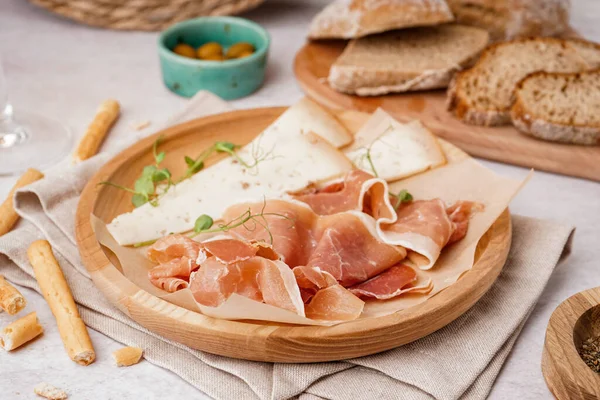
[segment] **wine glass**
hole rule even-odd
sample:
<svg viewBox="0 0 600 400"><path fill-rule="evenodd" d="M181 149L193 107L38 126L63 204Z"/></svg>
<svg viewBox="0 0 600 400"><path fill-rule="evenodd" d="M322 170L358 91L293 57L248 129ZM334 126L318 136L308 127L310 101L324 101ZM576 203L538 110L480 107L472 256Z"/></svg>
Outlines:
<svg viewBox="0 0 600 400"><path fill-rule="evenodd" d="M2 66L2 61L0 58L0 175L9 175L21 172L30 167L41 168L51 165L65 157L72 150L73 138L71 132L62 124L58 121L35 113L24 112L20 110L14 111L8 99L6 80Z"/></svg>

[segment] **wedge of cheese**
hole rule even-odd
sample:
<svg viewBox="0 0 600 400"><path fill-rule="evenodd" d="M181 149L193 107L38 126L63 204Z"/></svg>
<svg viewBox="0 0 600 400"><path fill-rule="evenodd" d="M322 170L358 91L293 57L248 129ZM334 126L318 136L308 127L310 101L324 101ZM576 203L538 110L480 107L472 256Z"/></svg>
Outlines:
<svg viewBox="0 0 600 400"><path fill-rule="evenodd" d="M346 127L325 109L308 98L304 98L287 110L271 125L262 134L265 140L274 137L278 137L282 138L296 135L302 132L312 132L318 135L333 145L338 148L348 145L353 141L353 135Z"/></svg>
<svg viewBox="0 0 600 400"><path fill-rule="evenodd" d="M287 135L276 140L276 136L261 136L238 152L238 156L250 165L257 159L261 160L253 168L248 168L233 158L227 158L180 183L160 198L158 206L153 206L147 203L131 212L118 216L107 226L110 232L120 245L127 245L157 239L172 232L177 233L191 230L197 217L203 214L211 216L215 221L220 219L224 211L232 205L243 202L261 201L265 199L278 198L289 192L297 191L310 185L342 176L354 167L352 163L329 142L312 133L298 133L294 135Z"/></svg>
<svg viewBox="0 0 600 400"><path fill-rule="evenodd" d="M446 158L435 136L417 120L404 124L397 121L383 110L378 109L355 136L354 144L344 152L348 157L358 168L375 175L389 182L395 181L442 165L446 163Z"/></svg>

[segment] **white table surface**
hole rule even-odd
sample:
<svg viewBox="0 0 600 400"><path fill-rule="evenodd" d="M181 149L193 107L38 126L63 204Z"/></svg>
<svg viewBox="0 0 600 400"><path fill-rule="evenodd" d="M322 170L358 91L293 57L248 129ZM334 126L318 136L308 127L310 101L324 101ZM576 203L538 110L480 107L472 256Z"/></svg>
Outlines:
<svg viewBox="0 0 600 400"><path fill-rule="evenodd" d="M183 106L186 100L169 92L161 82L156 50L156 33L120 32L89 28L49 14L21 0L0 0L0 52L3 56L11 99L16 109L28 109L63 120L77 136L81 135L101 101L107 98L117 98L122 104L122 117L104 147L109 148L131 133L130 124L147 120L157 124ZM573 253L556 271L516 344L491 393L491 399L537 399L552 398L543 380L540 363L546 325L552 312L559 303L576 292L600 285L600 183L538 172L510 206L513 213L559 221L577 226ZM72 399L202 399L207 397L168 371L144 361L134 367L116 369L109 354L121 344L93 330L91 334L97 353L97 362L84 368L70 361L65 353L52 316L42 297L30 290L22 290L29 302L27 311L36 310L46 330L40 339L11 354L0 352L0 399L34 399L32 388L43 380L68 390ZM309 20L319 8L314 5L325 1L267 1L266 6L245 15L267 27L273 39L266 83L262 89L250 97L233 102L234 107L243 108L291 104L302 96L291 69L294 52L302 45ZM576 0L574 5L572 25L588 38L600 41L600 2L596 0ZM524 169L491 162L483 162L489 167L508 176L522 176ZM0 178L0 199L4 197L17 178ZM0 316L0 327L13 319L3 312Z"/></svg>

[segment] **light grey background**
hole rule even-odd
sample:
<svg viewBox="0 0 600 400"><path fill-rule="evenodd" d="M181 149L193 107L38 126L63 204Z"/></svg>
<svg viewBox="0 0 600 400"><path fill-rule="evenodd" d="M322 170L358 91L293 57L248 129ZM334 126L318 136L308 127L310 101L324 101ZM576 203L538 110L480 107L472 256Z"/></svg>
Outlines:
<svg viewBox="0 0 600 400"><path fill-rule="evenodd" d="M77 137L83 133L100 102L111 97L120 100L123 115L103 148L111 148L121 139L134 134L129 128L131 124L147 120L156 125L182 107L186 100L171 93L162 85L156 51L156 33L120 32L90 28L49 14L21 0L0 0L0 53L4 59L10 97L16 109L31 110L60 119L71 128ZM510 206L513 213L555 220L578 226L572 255L556 271L492 390L491 399L539 399L552 398L541 375L540 360L546 325L551 313L559 303L574 293L600 284L600 183L538 172ZM32 387L43 380L68 390L72 399L202 399L206 397L171 373L144 361L131 368L114 368L110 353L122 345L98 333L91 332L99 360L87 367L78 366L66 356L51 314L44 300L33 291L23 290L29 302L28 311L36 310L46 330L43 337L20 350L10 353L0 352L0 398L7 399L33 399ZM265 6L244 15L266 26L273 39L266 83L260 91L250 97L233 102L234 107L243 108L291 104L303 95L293 77L291 66L295 52L302 44L309 20L326 1L267 1ZM600 42L600 0L573 0L572 25L587 38ZM523 176L523 169L485 161L488 167L508 176ZM4 198L16 178L0 178L0 198ZM0 327L14 318L0 313Z"/></svg>

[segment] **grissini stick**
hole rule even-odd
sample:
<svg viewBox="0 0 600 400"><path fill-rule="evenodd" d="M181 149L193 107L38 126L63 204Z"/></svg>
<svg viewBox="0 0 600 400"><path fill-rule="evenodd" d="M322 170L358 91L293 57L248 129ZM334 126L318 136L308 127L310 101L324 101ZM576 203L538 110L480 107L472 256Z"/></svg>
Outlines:
<svg viewBox="0 0 600 400"><path fill-rule="evenodd" d="M36 312L31 312L31 313L11 323L0 331L0 346L7 351L13 350L30 341L42 333L43 329L39 322Z"/></svg>
<svg viewBox="0 0 600 400"><path fill-rule="evenodd" d="M86 132L82 138L73 156L75 163L88 159L97 153L100 146L110 129L119 116L120 110L120 106L117 101L111 99L103 102L100 106L92 122L89 126Z"/></svg>
<svg viewBox="0 0 600 400"><path fill-rule="evenodd" d="M0 308L5 311L10 315L14 315L21 311L27 304L25 299L21 293L12 285L7 281L0 274Z"/></svg>
<svg viewBox="0 0 600 400"><path fill-rule="evenodd" d="M13 196L16 190L38 180L42 179L44 176L40 171L30 168L20 177L9 193L8 197L6 199L0 206L0 237L8 232L9 232L18 220L19 216L16 212L13 205Z"/></svg>
<svg viewBox="0 0 600 400"><path fill-rule="evenodd" d="M81 365L87 365L95 361L95 353L86 327L81 318L63 273L53 253L49 242L45 240L38 240L30 245L28 249L28 257L33 268L35 276L42 293L50 308L56 320L60 335L68 355L72 360Z"/></svg>

